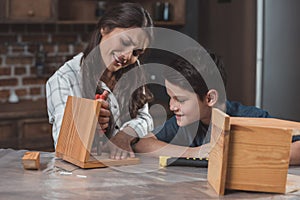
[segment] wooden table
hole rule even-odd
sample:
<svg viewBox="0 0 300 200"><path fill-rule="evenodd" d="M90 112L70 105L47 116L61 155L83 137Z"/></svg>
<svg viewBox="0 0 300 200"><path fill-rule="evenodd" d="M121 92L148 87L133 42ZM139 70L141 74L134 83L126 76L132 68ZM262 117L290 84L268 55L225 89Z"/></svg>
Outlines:
<svg viewBox="0 0 300 200"><path fill-rule="evenodd" d="M0 149L0 198L3 199L107 199L207 199L300 199L300 191L295 192L283 195L277 194L234 191L227 191L225 196L219 197L207 183L207 168L185 167L170 167L158 169L158 159L152 158L141 158L141 164L137 165L83 170L54 157L54 153L41 152L41 170L24 170L21 161L26 150ZM300 175L300 167L290 167L289 173Z"/></svg>

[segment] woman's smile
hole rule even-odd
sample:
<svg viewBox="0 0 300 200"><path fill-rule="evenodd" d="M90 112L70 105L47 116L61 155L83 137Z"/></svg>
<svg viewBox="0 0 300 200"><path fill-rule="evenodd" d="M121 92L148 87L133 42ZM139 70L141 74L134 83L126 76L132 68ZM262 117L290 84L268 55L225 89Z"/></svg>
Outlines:
<svg viewBox="0 0 300 200"><path fill-rule="evenodd" d="M116 53L113 53L114 63L114 65L117 65L122 66L127 63L127 61L124 57L123 55L117 56Z"/></svg>

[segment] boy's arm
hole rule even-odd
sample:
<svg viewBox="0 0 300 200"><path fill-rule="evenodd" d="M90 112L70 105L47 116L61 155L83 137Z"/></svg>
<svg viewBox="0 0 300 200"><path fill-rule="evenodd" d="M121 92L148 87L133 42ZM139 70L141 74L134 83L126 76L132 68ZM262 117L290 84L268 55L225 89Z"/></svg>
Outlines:
<svg viewBox="0 0 300 200"><path fill-rule="evenodd" d="M176 145L171 144L158 140L153 133L149 133L148 135L143 138L140 139L139 142L134 145L134 151L137 153L143 153L152 156L160 156L181 157L199 157L200 147L187 147Z"/></svg>
<svg viewBox="0 0 300 200"><path fill-rule="evenodd" d="M293 142L291 145L290 163L290 165L300 165L300 141L295 141L297 142Z"/></svg>

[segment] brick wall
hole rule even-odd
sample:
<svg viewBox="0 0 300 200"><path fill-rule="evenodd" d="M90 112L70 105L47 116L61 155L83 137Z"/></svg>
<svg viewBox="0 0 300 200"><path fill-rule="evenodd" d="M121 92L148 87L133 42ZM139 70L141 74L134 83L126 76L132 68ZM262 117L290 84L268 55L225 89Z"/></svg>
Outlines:
<svg viewBox="0 0 300 200"><path fill-rule="evenodd" d="M93 29L95 25L71 25L65 24L61 25L53 24L0 24L0 102L7 102L11 91L15 91L19 98L19 100L36 100L45 98L45 84L47 80L64 62L83 50L89 38L89 34ZM43 51L47 55L44 63L43 73L38 73L36 65L38 51Z"/></svg>

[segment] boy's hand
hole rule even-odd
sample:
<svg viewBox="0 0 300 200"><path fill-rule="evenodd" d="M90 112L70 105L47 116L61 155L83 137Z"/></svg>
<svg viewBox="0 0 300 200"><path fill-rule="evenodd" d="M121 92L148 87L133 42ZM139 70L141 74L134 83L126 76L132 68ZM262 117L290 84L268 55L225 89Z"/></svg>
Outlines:
<svg viewBox="0 0 300 200"><path fill-rule="evenodd" d="M110 154L110 158L113 159L126 159L128 156L129 154L129 157L135 157L134 153L131 146L131 143L136 137L133 136L128 134L123 131L119 131L115 136L111 138L109 144Z"/></svg>
<svg viewBox="0 0 300 200"><path fill-rule="evenodd" d="M199 147L198 157L201 158L209 158L209 154L211 150L211 146L210 143L206 143L208 144L204 144L200 146Z"/></svg>

